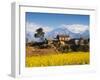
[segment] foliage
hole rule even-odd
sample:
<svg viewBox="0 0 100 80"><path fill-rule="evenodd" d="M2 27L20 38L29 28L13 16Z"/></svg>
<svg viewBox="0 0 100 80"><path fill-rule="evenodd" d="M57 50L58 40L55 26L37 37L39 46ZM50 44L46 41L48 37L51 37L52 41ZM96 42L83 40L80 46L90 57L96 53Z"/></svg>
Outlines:
<svg viewBox="0 0 100 80"><path fill-rule="evenodd" d="M44 34L46 33L44 33L42 28L39 28L35 31L38 33L35 33L34 37L44 37Z"/></svg>

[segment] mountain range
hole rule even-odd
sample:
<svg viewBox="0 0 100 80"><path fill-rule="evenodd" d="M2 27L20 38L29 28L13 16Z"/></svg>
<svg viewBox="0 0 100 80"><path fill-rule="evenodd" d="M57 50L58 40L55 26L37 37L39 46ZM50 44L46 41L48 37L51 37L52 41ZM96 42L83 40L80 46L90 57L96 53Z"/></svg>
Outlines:
<svg viewBox="0 0 100 80"><path fill-rule="evenodd" d="M59 28L55 29L49 32L45 33L45 38L49 39L53 39L56 38L57 35L68 35L72 38L82 38L80 37L87 39L89 38L89 30L85 30L84 32L78 33L74 33L70 31L66 28ZM33 41L35 40L34 33L30 32L27 32L26 35L26 39L28 39L28 42Z"/></svg>
<svg viewBox="0 0 100 80"><path fill-rule="evenodd" d="M70 31L66 28L59 28L54 30L50 32L49 32L45 35L47 35L47 38L51 38L52 39L56 38L57 35L68 35L72 38L81 38L79 37L85 38L89 38L89 30L85 30L84 32L78 33L74 33Z"/></svg>

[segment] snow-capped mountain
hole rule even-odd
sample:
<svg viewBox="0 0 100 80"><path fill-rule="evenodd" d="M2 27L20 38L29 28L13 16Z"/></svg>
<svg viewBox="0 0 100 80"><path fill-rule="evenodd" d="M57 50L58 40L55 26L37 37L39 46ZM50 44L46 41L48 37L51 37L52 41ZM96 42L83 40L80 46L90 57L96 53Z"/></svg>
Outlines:
<svg viewBox="0 0 100 80"><path fill-rule="evenodd" d="M90 38L89 30L87 30L82 33L82 37L88 39L86 38Z"/></svg>
<svg viewBox="0 0 100 80"><path fill-rule="evenodd" d="M78 33L74 33L70 31L66 28L59 28L55 29L49 32L45 33L45 38L50 39L52 40L56 38L57 35L68 35L72 38L82 38L80 37L87 39L89 38L89 30L85 30L84 32ZM29 42L35 41L36 40L34 36L34 33L30 32L27 32L26 34L26 38L28 41Z"/></svg>
<svg viewBox="0 0 100 80"><path fill-rule="evenodd" d="M69 30L62 28L58 28L56 29L55 29L50 32L46 33L46 37L50 39L52 39L56 38L57 35L67 35L71 32Z"/></svg>
<svg viewBox="0 0 100 80"><path fill-rule="evenodd" d="M72 38L81 38L79 37L85 38L89 38L89 30L83 31L85 32L78 33L74 33L70 31L66 28L60 28L56 29L46 34L46 37L52 39L56 38L57 35L68 35Z"/></svg>
<svg viewBox="0 0 100 80"><path fill-rule="evenodd" d="M34 38L34 33L31 32L27 32L26 35L26 41L28 42L32 42Z"/></svg>

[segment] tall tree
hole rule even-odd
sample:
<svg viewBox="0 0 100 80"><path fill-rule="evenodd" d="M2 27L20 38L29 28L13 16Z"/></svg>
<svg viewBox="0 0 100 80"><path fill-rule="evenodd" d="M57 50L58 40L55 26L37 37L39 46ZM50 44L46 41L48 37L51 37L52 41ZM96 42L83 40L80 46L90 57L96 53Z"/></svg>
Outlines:
<svg viewBox="0 0 100 80"><path fill-rule="evenodd" d="M33 35L37 38L40 38L38 37L43 38L45 33L44 33L42 28L38 28L36 31L35 35Z"/></svg>

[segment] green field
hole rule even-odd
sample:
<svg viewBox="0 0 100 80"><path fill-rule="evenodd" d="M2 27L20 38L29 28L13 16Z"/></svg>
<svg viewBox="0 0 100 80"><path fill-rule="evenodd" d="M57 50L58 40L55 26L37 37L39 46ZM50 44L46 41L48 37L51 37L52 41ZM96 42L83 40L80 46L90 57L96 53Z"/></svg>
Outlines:
<svg viewBox="0 0 100 80"><path fill-rule="evenodd" d="M90 58L90 56L89 52L69 52L71 53L67 53L55 54L48 55L38 56L27 56L26 59L26 67L33 67L48 66L54 66L69 65L76 65L89 64L90 60L89 62Z"/></svg>

